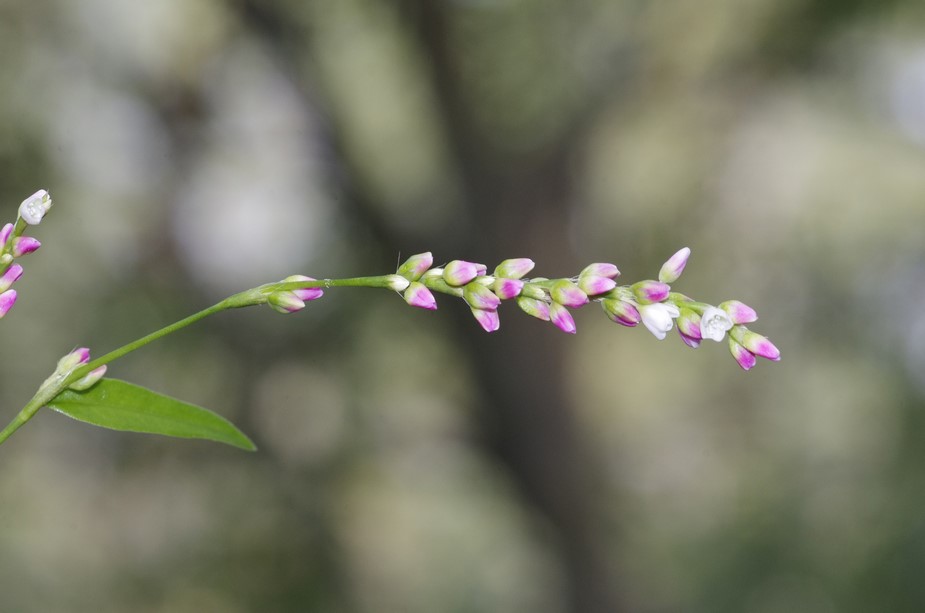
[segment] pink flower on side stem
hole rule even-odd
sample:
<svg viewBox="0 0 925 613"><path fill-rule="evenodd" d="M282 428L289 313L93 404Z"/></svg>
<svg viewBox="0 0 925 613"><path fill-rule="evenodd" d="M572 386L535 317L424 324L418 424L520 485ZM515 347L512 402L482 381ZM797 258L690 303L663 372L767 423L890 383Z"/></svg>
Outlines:
<svg viewBox="0 0 925 613"><path fill-rule="evenodd" d="M11 235L14 228L13 223L7 223L0 230L0 249L5 246Z"/></svg>

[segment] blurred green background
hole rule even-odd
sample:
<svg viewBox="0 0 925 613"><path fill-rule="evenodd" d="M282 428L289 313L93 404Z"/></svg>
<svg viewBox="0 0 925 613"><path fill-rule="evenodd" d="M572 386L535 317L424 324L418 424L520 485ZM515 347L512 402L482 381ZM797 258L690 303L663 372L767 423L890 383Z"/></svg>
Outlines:
<svg viewBox="0 0 925 613"><path fill-rule="evenodd" d="M740 298L762 315L755 327L782 348L784 361L743 373L720 344L688 350L674 334L659 344L646 330L615 327L593 306L578 312L575 338L504 306L500 332L485 336L460 302L441 297L437 314L415 310L384 291L334 290L299 314L283 317L265 308L223 314L116 363L109 373L215 409L251 433L261 450L252 455L219 445L102 431L45 411L0 449L0 611L7 612L572 612L896 612L925 610L925 14L922 0L573 0L148 0L0 2L0 220L12 220L19 202L41 186L51 191L57 206L35 234L45 247L26 261L18 305L0 325L0 411L10 419L65 352L85 344L97 355L242 289L297 273L328 277L390 272L401 255L432 250L438 262L532 257L541 276L569 276L591 261L613 261L630 281L651 277L677 248L690 245L694 256L676 289L711 303Z"/></svg>

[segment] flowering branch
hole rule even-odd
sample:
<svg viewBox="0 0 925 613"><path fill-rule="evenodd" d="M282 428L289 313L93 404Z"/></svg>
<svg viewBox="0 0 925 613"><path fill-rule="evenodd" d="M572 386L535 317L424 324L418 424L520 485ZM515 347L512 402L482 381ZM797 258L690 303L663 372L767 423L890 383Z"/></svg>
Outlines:
<svg viewBox="0 0 925 613"><path fill-rule="evenodd" d="M123 382L102 378L111 362L158 339L224 310L265 304L282 313L292 313L305 308L307 302L321 298L327 289L342 287L386 288L400 294L409 305L428 310L438 309L434 292L460 298L468 305L477 323L488 333L500 329L499 307L506 301L514 301L523 312L573 335L578 330L571 311L596 301L607 317L624 327L636 327L640 322L660 341L676 324L680 339L688 346L696 349L704 339L727 343L736 362L747 371L755 366L759 357L778 362L781 354L771 341L744 326L757 320L756 311L735 299L713 306L670 290L681 275L692 252L686 246L666 261L655 279L619 286L620 270L612 263L592 263L570 278L525 277L535 266L529 258L505 259L489 275L487 265L457 259L436 267L431 252L414 255L400 265L395 273L379 276L319 280L299 274L235 294L210 307L92 360L88 348L77 349L64 356L30 401L0 433L0 445L45 406L95 425L118 429L216 440L247 449L254 449L253 443L230 423L208 411ZM53 203L47 192L41 189L21 204L16 222L4 225L0 233L0 317L6 315L18 297L10 287L22 274L23 268L13 261L36 250L40 245L36 239L22 235L27 226L39 224Z"/></svg>

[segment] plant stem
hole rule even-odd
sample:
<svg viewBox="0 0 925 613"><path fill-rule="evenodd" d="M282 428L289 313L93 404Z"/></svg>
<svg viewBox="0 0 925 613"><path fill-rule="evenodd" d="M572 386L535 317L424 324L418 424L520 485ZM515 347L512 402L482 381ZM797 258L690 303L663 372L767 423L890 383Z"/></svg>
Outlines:
<svg viewBox="0 0 925 613"><path fill-rule="evenodd" d="M17 430L31 419L39 409L47 404L70 385L98 367L105 365L156 340L182 329L211 315L227 310L266 303L268 295L274 292L314 287L360 287L389 288L393 279L393 275L381 276L270 283L235 294L214 305L120 347L75 369L66 375L55 378L48 384L41 387L33 397L0 433L0 445L4 442Z"/></svg>

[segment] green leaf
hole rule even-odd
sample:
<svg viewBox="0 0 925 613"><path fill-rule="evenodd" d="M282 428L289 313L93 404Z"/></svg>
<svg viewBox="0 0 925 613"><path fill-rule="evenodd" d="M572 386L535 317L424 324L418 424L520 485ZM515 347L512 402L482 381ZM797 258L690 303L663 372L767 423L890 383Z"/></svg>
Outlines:
<svg viewBox="0 0 925 613"><path fill-rule="evenodd" d="M47 406L74 419L98 426L117 430L156 434L175 437L207 439L231 445L245 450L254 451L257 447L228 420L206 409L162 395L142 387L120 380L104 378L88 390L84 391L65 390L53 399Z"/></svg>

